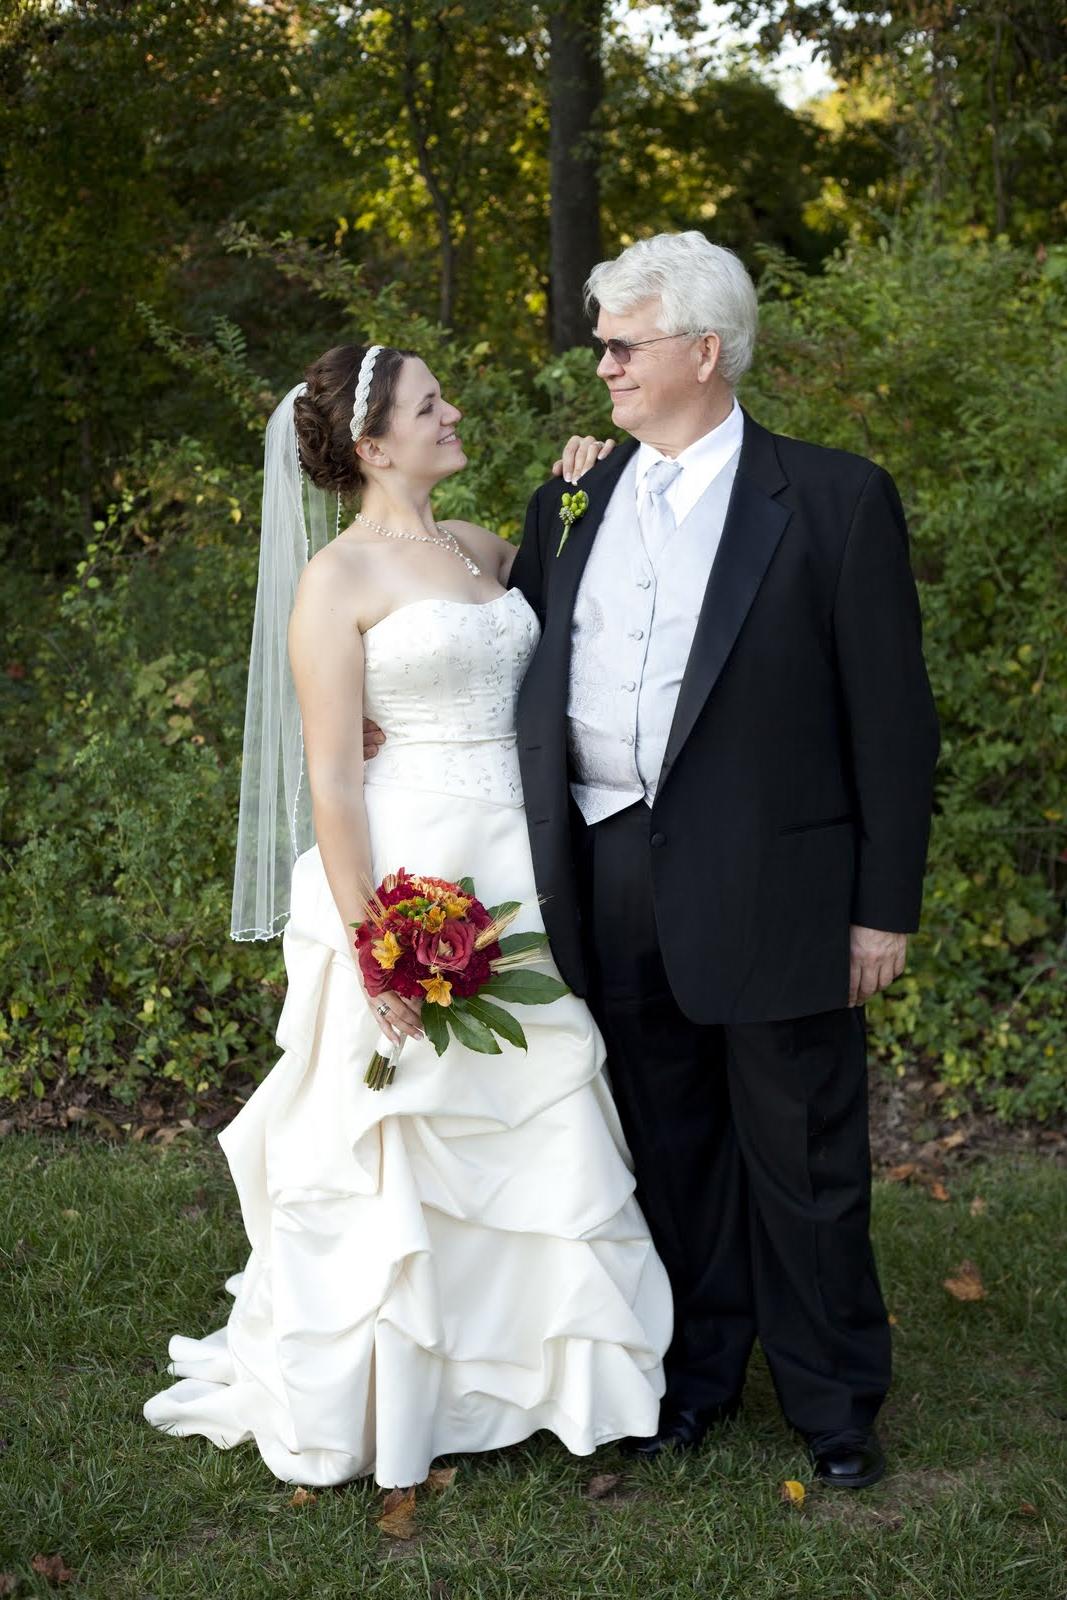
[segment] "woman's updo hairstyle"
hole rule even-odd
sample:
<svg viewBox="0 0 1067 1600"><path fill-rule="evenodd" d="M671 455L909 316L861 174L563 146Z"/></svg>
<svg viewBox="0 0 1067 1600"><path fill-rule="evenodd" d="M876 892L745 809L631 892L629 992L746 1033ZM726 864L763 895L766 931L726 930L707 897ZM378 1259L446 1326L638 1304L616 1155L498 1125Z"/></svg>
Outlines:
<svg viewBox="0 0 1067 1600"><path fill-rule="evenodd" d="M364 477L351 432L355 393L361 366L369 346L344 345L325 352L305 372L306 391L294 401L294 417L301 463L309 478L320 489L345 496L362 488ZM398 379L403 361L413 353L385 347L379 352L374 365L366 417L361 436L379 437L388 430L393 410Z"/></svg>

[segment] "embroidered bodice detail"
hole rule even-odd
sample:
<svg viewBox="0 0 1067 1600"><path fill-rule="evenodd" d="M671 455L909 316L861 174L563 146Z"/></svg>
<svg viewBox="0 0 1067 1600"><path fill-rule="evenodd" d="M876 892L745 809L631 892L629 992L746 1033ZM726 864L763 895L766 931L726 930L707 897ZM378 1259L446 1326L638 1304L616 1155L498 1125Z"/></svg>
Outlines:
<svg viewBox="0 0 1067 1600"><path fill-rule="evenodd" d="M365 661L364 713L382 727L387 741L365 767L364 784L416 788L520 807L522 798L515 737L515 711L518 691L540 635L537 617L518 589L479 604L431 598L401 606L363 634Z"/></svg>

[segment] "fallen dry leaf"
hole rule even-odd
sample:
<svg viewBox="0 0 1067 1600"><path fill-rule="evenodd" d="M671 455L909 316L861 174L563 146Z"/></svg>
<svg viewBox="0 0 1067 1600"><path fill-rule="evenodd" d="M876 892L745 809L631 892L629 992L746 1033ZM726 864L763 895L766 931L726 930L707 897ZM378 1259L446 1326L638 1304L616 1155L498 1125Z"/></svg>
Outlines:
<svg viewBox="0 0 1067 1600"><path fill-rule="evenodd" d="M289 1502L290 1506L296 1509L313 1504L317 1501L318 1495L302 1486L296 1488Z"/></svg>
<svg viewBox="0 0 1067 1600"><path fill-rule="evenodd" d="M79 1220L81 1214L77 1209L71 1208L66 1208L61 1211L61 1215L68 1220Z"/></svg>
<svg viewBox="0 0 1067 1600"><path fill-rule="evenodd" d="M82 1120L87 1120L93 1125L107 1138L114 1141L121 1141L122 1135L116 1122L105 1114L97 1110L88 1108L80 1108L80 1115ZM72 1107L67 1110L68 1118L72 1118L76 1108Z"/></svg>
<svg viewBox="0 0 1067 1600"><path fill-rule="evenodd" d="M182 1119L179 1123L160 1127L155 1130L154 1142L165 1148L171 1144L183 1134L195 1130L195 1125L188 1119Z"/></svg>
<svg viewBox="0 0 1067 1600"><path fill-rule="evenodd" d="M19 1580L15 1574L4 1572L0 1574L0 1598L14 1594L18 1586Z"/></svg>
<svg viewBox="0 0 1067 1600"><path fill-rule="evenodd" d="M382 1513L377 1520L377 1526L384 1533L391 1537L402 1540L414 1538L418 1530L414 1520L415 1506L415 1487L407 1489L395 1488L387 1494L382 1507Z"/></svg>
<svg viewBox="0 0 1067 1600"><path fill-rule="evenodd" d="M894 1327L898 1326L898 1319L895 1314L889 1312L888 1318L888 1322L890 1326Z"/></svg>
<svg viewBox="0 0 1067 1600"><path fill-rule="evenodd" d="M621 1480L621 1474L599 1474L593 1476L587 1483L585 1492L587 1497L594 1500L602 1499L611 1494L617 1487Z"/></svg>
<svg viewBox="0 0 1067 1600"><path fill-rule="evenodd" d="M947 1152L959 1148L968 1141L969 1135L966 1131L956 1130L938 1141L942 1150Z"/></svg>
<svg viewBox="0 0 1067 1600"><path fill-rule="evenodd" d="M429 1473L426 1483L431 1492L440 1493L451 1487L458 1469L454 1467L432 1469Z"/></svg>
<svg viewBox="0 0 1067 1600"><path fill-rule="evenodd" d="M44 1556L39 1554L33 1557L31 1563L32 1570L45 1578L49 1584L57 1585L71 1581L75 1576L74 1572L67 1568L61 1555Z"/></svg>
<svg viewBox="0 0 1067 1600"><path fill-rule="evenodd" d="M987 1297L987 1292L983 1284L977 1267L971 1261L965 1260L957 1270L957 1275L943 1280L944 1287L957 1300L963 1302L977 1301Z"/></svg>
<svg viewBox="0 0 1067 1600"><path fill-rule="evenodd" d="M1036 1517L1038 1514L1037 1508L1032 1503L1024 1501L1019 1504L1018 1510L1019 1514L1028 1517Z"/></svg>
<svg viewBox="0 0 1067 1600"><path fill-rule="evenodd" d="M918 1169L916 1163L905 1163L886 1170L885 1177L892 1182L904 1182L914 1176Z"/></svg>
<svg viewBox="0 0 1067 1600"><path fill-rule="evenodd" d="M950 1199L949 1190L939 1181L935 1181L930 1184L928 1192L935 1201L946 1202Z"/></svg>
<svg viewBox="0 0 1067 1600"><path fill-rule="evenodd" d="M980 1216L985 1213L987 1206L986 1202L982 1196L975 1196L972 1200L969 1210L972 1217Z"/></svg>
<svg viewBox="0 0 1067 1600"><path fill-rule="evenodd" d="M780 1497L784 1503L797 1508L803 1506L806 1496L805 1486L797 1480L786 1480L781 1484Z"/></svg>

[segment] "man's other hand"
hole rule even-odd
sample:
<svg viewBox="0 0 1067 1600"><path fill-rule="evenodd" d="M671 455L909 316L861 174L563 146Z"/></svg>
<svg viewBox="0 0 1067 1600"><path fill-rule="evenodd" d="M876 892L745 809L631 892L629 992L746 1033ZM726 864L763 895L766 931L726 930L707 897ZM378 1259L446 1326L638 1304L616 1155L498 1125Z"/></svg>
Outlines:
<svg viewBox="0 0 1067 1600"><path fill-rule="evenodd" d="M880 931L854 925L850 929L850 981L849 1006L862 1005L902 974L906 962L907 934Z"/></svg>

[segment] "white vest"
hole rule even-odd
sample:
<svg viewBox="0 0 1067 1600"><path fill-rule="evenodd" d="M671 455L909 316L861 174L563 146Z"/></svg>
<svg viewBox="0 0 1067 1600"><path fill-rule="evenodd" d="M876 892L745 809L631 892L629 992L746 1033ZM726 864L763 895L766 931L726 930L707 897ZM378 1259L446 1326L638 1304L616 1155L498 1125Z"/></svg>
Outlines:
<svg viewBox="0 0 1067 1600"><path fill-rule="evenodd" d="M619 478L596 534L579 586L572 621L572 647L568 707L568 742L572 777L571 792L587 823L599 822L643 798L650 806L655 795L678 694L725 519L740 454L739 446L653 560L645 552L636 509L636 451Z"/></svg>

